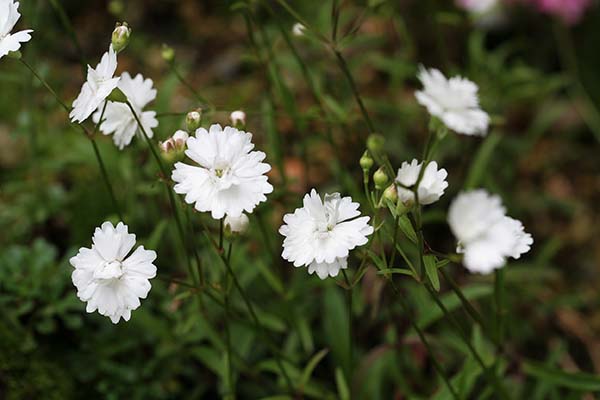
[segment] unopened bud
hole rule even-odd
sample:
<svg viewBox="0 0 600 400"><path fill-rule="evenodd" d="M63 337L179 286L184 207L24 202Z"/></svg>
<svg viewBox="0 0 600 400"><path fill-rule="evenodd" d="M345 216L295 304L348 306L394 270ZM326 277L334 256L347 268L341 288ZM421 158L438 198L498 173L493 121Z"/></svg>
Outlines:
<svg viewBox="0 0 600 400"><path fill-rule="evenodd" d="M398 194L396 188L394 184L392 184L387 187L383 193L383 198L390 201L395 204L397 202L398 198Z"/></svg>
<svg viewBox="0 0 600 400"><path fill-rule="evenodd" d="M240 110L235 110L237 111L233 111L230 115L230 119L233 126L237 128L244 128L246 123L246 116L245 112Z"/></svg>
<svg viewBox="0 0 600 400"><path fill-rule="evenodd" d="M175 56L175 52L173 48L165 44L163 44L161 53L163 60L170 63L174 61Z"/></svg>
<svg viewBox="0 0 600 400"><path fill-rule="evenodd" d="M375 184L375 188L379 190L381 190L384 188L388 181L388 177L386 173L384 171L382 167L381 167L374 173L373 178L373 180Z"/></svg>
<svg viewBox="0 0 600 400"><path fill-rule="evenodd" d="M305 33L306 28L303 24L299 23L295 23L292 28L292 31L293 35L298 37L300 36L304 36L304 31Z"/></svg>
<svg viewBox="0 0 600 400"><path fill-rule="evenodd" d="M112 0L108 5L108 9L110 13L116 16L117 16L121 15L124 11L124 5L122 1L120 0Z"/></svg>
<svg viewBox="0 0 600 400"><path fill-rule="evenodd" d="M360 165L364 172L368 172L372 167L374 163L374 162L367 149L363 154L359 161Z"/></svg>
<svg viewBox="0 0 600 400"><path fill-rule="evenodd" d="M248 228L249 224L249 219L246 214L242 213L239 217L232 217L228 215L225 218L224 222L226 234L242 234L246 232Z"/></svg>
<svg viewBox="0 0 600 400"><path fill-rule="evenodd" d="M188 133L182 130L179 130L174 133L172 137L163 142L159 142L159 147L161 150L164 159L170 162L179 157L182 156L183 151L185 150L186 142L189 136Z"/></svg>
<svg viewBox="0 0 600 400"><path fill-rule="evenodd" d="M195 132L200 126L201 125L202 115L202 110L199 108L197 109L189 112L186 116L185 123L186 121L186 128L189 133Z"/></svg>
<svg viewBox="0 0 600 400"><path fill-rule="evenodd" d="M122 24L118 23L117 24L112 34L112 47L117 54L127 47L131 34L131 30L127 23L123 22Z"/></svg>
<svg viewBox="0 0 600 400"><path fill-rule="evenodd" d="M380 153L384 149L385 143L385 138L380 134L374 133L369 135L367 139L367 148L372 154L376 155Z"/></svg>

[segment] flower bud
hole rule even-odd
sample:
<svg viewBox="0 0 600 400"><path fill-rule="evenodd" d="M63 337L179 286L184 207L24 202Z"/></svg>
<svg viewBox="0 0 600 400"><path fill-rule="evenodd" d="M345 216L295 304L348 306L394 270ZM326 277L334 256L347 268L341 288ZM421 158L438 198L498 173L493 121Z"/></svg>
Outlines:
<svg viewBox="0 0 600 400"><path fill-rule="evenodd" d="M126 22L121 23L123 24L117 23L117 24L112 34L112 46L115 52L118 53L125 49L128 45L131 33L131 29Z"/></svg>
<svg viewBox="0 0 600 400"><path fill-rule="evenodd" d="M159 142L159 147L161 150L164 159L170 162L177 158L182 157L183 151L185 150L186 142L189 136L188 133L182 130L179 130L174 133L172 137L163 142Z"/></svg>
<svg viewBox="0 0 600 400"><path fill-rule="evenodd" d="M235 110L237 111L233 111L230 115L230 119L233 126L237 128L244 128L246 123L246 113L240 110Z"/></svg>
<svg viewBox="0 0 600 400"><path fill-rule="evenodd" d="M384 148L385 144L385 139L382 135L375 133L369 135L367 139L367 148L372 154L376 155L380 153L381 153Z"/></svg>
<svg viewBox="0 0 600 400"><path fill-rule="evenodd" d="M374 162L367 149L363 154L359 161L360 165L364 172L368 172L372 167Z"/></svg>
<svg viewBox="0 0 600 400"><path fill-rule="evenodd" d="M198 108L198 109L190 111L186 116L185 123L186 121L186 130L191 133L194 132L200 127L202 118L202 109Z"/></svg>
<svg viewBox="0 0 600 400"><path fill-rule="evenodd" d="M163 44L161 53L163 60L164 60L169 63L173 62L175 57L175 52L173 48L165 44Z"/></svg>
<svg viewBox="0 0 600 400"><path fill-rule="evenodd" d="M120 0L112 0L108 5L108 11L112 14L116 16L117 16L121 15L124 11L124 5L122 1Z"/></svg>
<svg viewBox="0 0 600 400"><path fill-rule="evenodd" d="M294 36L301 37L299 36L304 36L304 31L305 33L306 28L303 24L299 23L295 23L292 28L292 32Z"/></svg>
<svg viewBox="0 0 600 400"><path fill-rule="evenodd" d="M228 215L226 216L224 221L225 229L225 233L230 235L233 234L242 234L246 232L248 228L249 224L249 219L246 214L242 213L239 217L232 217Z"/></svg>
<svg viewBox="0 0 600 400"><path fill-rule="evenodd" d="M396 188L394 184L392 184L387 187L383 193L383 198L390 201L395 204L398 200L398 196Z"/></svg>
<svg viewBox="0 0 600 400"><path fill-rule="evenodd" d="M384 170L383 171L383 167L381 167L374 173L373 178L373 180L375 184L375 188L379 190L381 190L384 188L388 181L388 177Z"/></svg>

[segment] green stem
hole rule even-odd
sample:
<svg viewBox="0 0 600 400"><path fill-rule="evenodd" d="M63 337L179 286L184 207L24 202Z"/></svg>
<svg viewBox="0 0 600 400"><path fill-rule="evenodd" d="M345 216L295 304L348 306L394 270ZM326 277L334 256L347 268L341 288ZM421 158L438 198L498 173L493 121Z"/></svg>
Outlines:
<svg viewBox="0 0 600 400"><path fill-rule="evenodd" d="M232 363L232 357L231 335L229 323L230 311L230 302L229 298L230 282L230 275L227 271L226 275L225 273L224 286L225 322L226 348L226 355L227 359L226 364L226 399L235 399L235 393ZM231 240L229 244L226 258L228 263L230 263L232 251L233 243ZM223 250L222 246L223 242L223 219L221 219L220 241L221 247L221 251Z"/></svg>
<svg viewBox="0 0 600 400"><path fill-rule="evenodd" d="M77 37L76 32L66 12L60 3L60 1L54 0L50 0L50 2L56 13L57 13L62 25L67 32L77 51L79 55L83 73L86 74L87 66L84 55L83 49Z"/></svg>
<svg viewBox="0 0 600 400"><path fill-rule="evenodd" d="M95 130L91 133L82 125L70 123L72 125L77 125L85 136L90 140L102 176L115 210L120 220L124 222L124 219L114 193L113 187L110 180L98 147L95 141L94 135L97 131L99 124L97 125ZM37 73L33 67L22 58L21 57L20 61L48 91L52 94L55 99L68 114L70 109L60 98L53 88ZM102 114L104 114L104 110L103 108Z"/></svg>
<svg viewBox="0 0 600 400"><path fill-rule="evenodd" d="M174 62L170 62L169 64L172 71L175 75L181 84L182 84L193 94L197 101L201 103L201 107L205 107L212 110L214 108L209 101L202 96L200 94L193 86L191 83L189 83L176 67Z"/></svg>
<svg viewBox="0 0 600 400"><path fill-rule="evenodd" d="M359 107L366 124L368 128L370 133L376 132L374 126L369 116L352 75L345 59L339 50L333 48L333 51L339 66L347 80L350 87L352 91L354 97Z"/></svg>
<svg viewBox="0 0 600 400"><path fill-rule="evenodd" d="M436 292L427 284L424 285L434 301L443 313L445 317L449 320L458 332L462 340L465 344L476 361L480 366L488 379L496 389L498 395L503 399L509 399L510 397L495 372L488 368L479 354L472 344L470 339L466 333L463 330L460 324L448 310L438 297Z"/></svg>
<svg viewBox="0 0 600 400"><path fill-rule="evenodd" d="M430 356L435 370L440 376L454 399L459 400L460 397L452 385L441 365L436 359L435 354L422 329L418 325L412 315L411 307L407 303L406 297L401 292L393 280L391 276L386 277L392 288L397 295L401 306L403 309L405 314L408 315L411 326L417 334L421 342L425 347ZM381 269L375 265L378 270Z"/></svg>
<svg viewBox="0 0 600 400"><path fill-rule="evenodd" d="M346 285L349 287L346 290L347 309L348 327L348 355L347 378L348 382L352 382L353 350L353 338L352 319L352 315L353 293L352 288L353 288L345 270L342 268L342 272Z"/></svg>
<svg viewBox="0 0 600 400"><path fill-rule="evenodd" d="M497 269L495 272L495 285L494 283L495 290L496 322L496 337L497 345L501 347L504 340L505 331L504 326L504 290L505 283L504 276L504 269Z"/></svg>
<svg viewBox="0 0 600 400"><path fill-rule="evenodd" d="M194 279L193 268L192 263L187 251L188 247L186 237L184 233L183 226L180 219L172 189L168 182L168 173L154 145L150 139L135 110L128 100L126 103L135 119L139 129L140 129L153 157L157 163L162 176L161 179L164 182L170 205L176 223L177 229L184 251L188 266L188 269L192 279Z"/></svg>

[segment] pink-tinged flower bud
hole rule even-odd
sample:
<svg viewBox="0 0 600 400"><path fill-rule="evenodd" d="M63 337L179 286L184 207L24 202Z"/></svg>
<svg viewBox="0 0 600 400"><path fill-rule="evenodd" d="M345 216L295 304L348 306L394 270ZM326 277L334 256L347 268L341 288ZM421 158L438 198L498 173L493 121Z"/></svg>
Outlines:
<svg viewBox="0 0 600 400"><path fill-rule="evenodd" d="M184 150L186 146L186 142L189 136L188 133L182 130L179 130L174 133L172 137L163 142L159 142L159 147L163 155L164 159L170 162L179 157L182 156Z"/></svg>
<svg viewBox="0 0 600 400"><path fill-rule="evenodd" d="M112 45L115 52L118 53L125 49L128 45L131 34L131 30L127 23L123 22L122 24L118 23L117 24L112 34Z"/></svg>
<svg viewBox="0 0 600 400"><path fill-rule="evenodd" d="M239 127L243 128L245 126L246 122L246 113L240 110L235 110L237 111L233 111L230 115L230 119L233 126L237 128Z"/></svg>

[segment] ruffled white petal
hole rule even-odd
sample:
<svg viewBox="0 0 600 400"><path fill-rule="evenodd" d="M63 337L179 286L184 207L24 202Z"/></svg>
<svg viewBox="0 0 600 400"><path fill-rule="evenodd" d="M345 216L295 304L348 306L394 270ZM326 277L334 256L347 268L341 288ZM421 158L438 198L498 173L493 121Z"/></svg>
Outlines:
<svg viewBox="0 0 600 400"><path fill-rule="evenodd" d="M283 244L282 257L291 262L297 267L309 266L309 273L316 272L322 279L327 276L336 276L340 268L346 268L346 260L351 250L368 242L367 236L373 233L373 229L368 223L370 217L359 217L358 204L353 202L350 197L341 197L338 193L326 195L323 201L313 188L303 199L303 207L296 209L293 214L286 214L283 219L284 223L278 231L285 237Z"/></svg>
<svg viewBox="0 0 600 400"><path fill-rule="evenodd" d="M83 85L80 93L73 103L73 108L69 115L72 122L83 122L99 107L100 107L113 90L118 86L120 78L113 78L117 65L117 60L116 53L111 45L108 51L103 56L100 62L95 69L88 65L87 80Z"/></svg>
<svg viewBox="0 0 600 400"><path fill-rule="evenodd" d="M432 161L426 167L419 185L418 191L420 204L425 205L431 204L437 201L443 194L448 185L446 181L447 176L447 172L444 168L438 170L438 166L436 162ZM411 163L403 162L399 170L395 181L401 185L396 189L400 200L405 204L414 202L414 195L413 191L406 188L411 188L417 183L422 165L414 158Z"/></svg>
<svg viewBox="0 0 600 400"><path fill-rule="evenodd" d="M425 69L421 65L418 76L423 85L423 90L415 93L416 100L426 108L431 115L437 117L450 129L458 133L469 135L478 135L483 136L487 134L490 116L479 107L478 88L476 84L466 78L456 77L448 79L437 69Z"/></svg>
<svg viewBox="0 0 600 400"><path fill-rule="evenodd" d="M212 125L208 131L203 128L199 128L194 136L188 138L186 154L196 165L191 165L180 162L176 163L172 175L175 193L184 194L186 203L193 204L197 211L210 212L213 219L219 219L225 216L238 217L244 212L251 213L258 204L266 200L266 195L272 192L273 188L268 182L266 174L271 168L269 164L262 162L266 157L265 153L258 151L251 151L255 146L251 143L252 135L248 133L229 127L222 129L220 125Z"/></svg>
<svg viewBox="0 0 600 400"><path fill-rule="evenodd" d="M135 244L135 235L128 233L128 227L121 222L115 227L109 222L105 222L95 232L93 238L94 243L91 249L81 248L76 256L71 258L70 262L73 267L72 280L77 289L77 295L82 301L87 302L86 311L90 313L97 310L100 314L109 317L113 323L117 323L122 318L127 321L131 318L131 311L137 309L140 305L140 299L146 298L151 288L150 279L156 276L156 267L152 264L156 258L156 253L141 246L136 249L131 255L127 256Z"/></svg>
<svg viewBox="0 0 600 400"><path fill-rule="evenodd" d="M448 221L451 229L458 240L458 252L464 254L463 263L471 272L488 273L505 265L508 257L517 258L522 254L530 250L533 240L530 234L526 233L521 222L505 215L505 210L499 197L490 195L482 189L460 194L453 202L448 213Z"/></svg>

